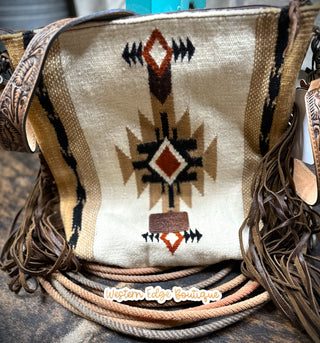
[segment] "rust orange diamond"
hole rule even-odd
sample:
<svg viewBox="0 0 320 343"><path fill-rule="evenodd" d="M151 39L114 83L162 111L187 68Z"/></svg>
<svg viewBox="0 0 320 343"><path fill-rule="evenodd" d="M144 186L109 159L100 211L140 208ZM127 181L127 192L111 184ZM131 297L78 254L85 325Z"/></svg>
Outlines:
<svg viewBox="0 0 320 343"><path fill-rule="evenodd" d="M173 49L169 47L165 39L162 35L160 31L156 28L152 33L142 52L142 56L143 55L145 60L150 67L157 73L160 78L168 66L168 65L171 60L173 51ZM165 55L162 59L161 63L157 63L155 59L152 55L152 50L154 47L156 41L158 41L162 48L163 48Z"/></svg>
<svg viewBox="0 0 320 343"><path fill-rule="evenodd" d="M185 160L174 147L166 137L163 142L149 163L150 167L155 171L162 177L164 181L171 185L175 182L176 179L183 169L187 166L187 162Z"/></svg>
<svg viewBox="0 0 320 343"><path fill-rule="evenodd" d="M181 164L177 159L171 152L168 146L166 146L164 150L157 160L155 162L164 173L170 178L173 174L179 167Z"/></svg>

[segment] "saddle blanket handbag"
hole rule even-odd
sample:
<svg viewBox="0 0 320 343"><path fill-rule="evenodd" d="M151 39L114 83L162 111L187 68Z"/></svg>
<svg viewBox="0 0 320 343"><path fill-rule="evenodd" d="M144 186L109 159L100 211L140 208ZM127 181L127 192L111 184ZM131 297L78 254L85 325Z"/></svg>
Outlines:
<svg viewBox="0 0 320 343"><path fill-rule="evenodd" d="M78 270L80 264L92 267L95 263L121 268L165 268L209 265L228 260L244 260L243 272L260 283L289 318L304 325L313 338L319 333L319 310L318 306L300 316L298 301L280 290L292 281L296 290L296 274L307 274L309 280L319 279L319 271L309 266L307 254L297 262L292 256L298 243L301 255L308 240L304 233L317 233L317 213L296 194L292 176L292 160L289 152L293 145L296 109L292 117L297 77L312 35L313 24L320 5L303 5L294 0L285 8L255 6L240 8L198 10L142 16L125 11L115 11L55 22L42 29L20 33L3 33L0 37L5 46L13 73L3 89L0 101L0 144L9 151L40 152L41 168L37 181L25 207L20 225L13 225L13 231L2 252L2 266L11 276L11 288L17 292L22 286L28 291L33 291L27 281L28 275L43 281L58 271ZM303 289L303 304L316 291L312 288ZM305 314L317 319L306 325L302 318Z"/></svg>

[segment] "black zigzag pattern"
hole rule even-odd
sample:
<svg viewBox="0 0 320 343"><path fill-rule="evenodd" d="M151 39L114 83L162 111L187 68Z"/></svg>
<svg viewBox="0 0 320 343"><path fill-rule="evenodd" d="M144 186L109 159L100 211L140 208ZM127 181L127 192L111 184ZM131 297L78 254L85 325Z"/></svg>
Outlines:
<svg viewBox="0 0 320 343"><path fill-rule="evenodd" d="M275 50L275 54L274 67L271 72L269 79L269 88L268 95L263 108L263 112L260 130L260 135L259 139L260 151L263 156L268 152L269 148L269 136L271 129L273 121L273 117L276 106L276 100L280 90L282 71L281 71L284 60L283 54L288 42L288 29L290 22L289 18L288 7L281 10L279 19L278 28L278 35Z"/></svg>
<svg viewBox="0 0 320 343"><path fill-rule="evenodd" d="M151 233L151 234L147 232L148 233L142 234L142 236L145 240L147 243L148 239L151 240L152 243L154 238L155 239L159 242L159 238L160 234L158 232L157 234Z"/></svg>
<svg viewBox="0 0 320 343"><path fill-rule="evenodd" d="M186 55L188 56L188 61L190 61L195 51L195 48L189 38L186 39L186 44L183 42L181 38L179 40L179 46L173 38L172 41L172 46L174 54L174 57L175 63L178 59L180 54L181 58L181 60L182 62Z"/></svg>
<svg viewBox="0 0 320 343"><path fill-rule="evenodd" d="M190 243L195 243L193 242L199 243L203 235L196 229L195 229L194 233L190 228L189 230L185 230L184 233L185 243L187 243L190 239ZM145 240L147 242L149 241L154 242L154 238L158 243L159 241L160 234L158 232L157 234L146 232L148 233L142 234L142 236ZM195 240L196 238L196 242Z"/></svg>
<svg viewBox="0 0 320 343"><path fill-rule="evenodd" d="M131 48L131 52L129 49L129 43L127 43L122 55L123 58L129 65L131 68L131 60L135 65L138 61L141 65L143 65L142 52L142 42L139 43L138 48L136 47L136 43L134 42Z"/></svg>
<svg viewBox="0 0 320 343"><path fill-rule="evenodd" d="M198 243L203 235L202 235L196 228L194 233L190 228L188 231L184 231L185 242L187 243L189 239L191 239L191 243L193 243L195 238L197 239L197 243Z"/></svg>
<svg viewBox="0 0 320 343"><path fill-rule="evenodd" d="M70 152L69 140L66 133L62 123L58 115L56 115L45 86L44 85L42 76L41 75L39 82L38 88L36 92L40 103L42 107L46 110L48 119L54 128L61 148L61 152L62 156L67 164L71 169L75 176L77 184L76 190L77 198L77 203L73 209L72 228L72 234L68 242L73 249L76 247L81 229L82 229L82 214L85 202L86 202L86 192L81 182L78 170L77 162L71 151Z"/></svg>

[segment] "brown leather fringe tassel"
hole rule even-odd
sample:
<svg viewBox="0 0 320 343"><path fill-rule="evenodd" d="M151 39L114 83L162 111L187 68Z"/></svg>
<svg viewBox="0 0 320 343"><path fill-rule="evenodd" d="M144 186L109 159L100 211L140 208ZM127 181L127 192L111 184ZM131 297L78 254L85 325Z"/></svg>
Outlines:
<svg viewBox="0 0 320 343"><path fill-rule="evenodd" d="M45 277L57 270L64 271L71 270L78 271L80 266L79 262L73 254L71 247L65 241L62 221L59 206L59 197L56 185L45 161L40 154L41 166L40 171L32 191L27 201L25 208L18 213L11 227L10 234L4 246L0 256L0 268L8 273L10 277L8 283L10 290L18 293L22 286L27 292L33 293L37 288L38 284L37 276L41 276ZM36 284L31 286L27 281L30 277L34 279ZM17 225L18 218L23 211L22 223Z"/></svg>
<svg viewBox="0 0 320 343"><path fill-rule="evenodd" d="M320 271L319 266L320 258L309 254L308 247L308 241L313 234L319 233L319 215L296 195L292 174L293 164L291 153L294 143L294 136L297 123L297 116L296 114L290 127L277 144L264 157L258 168L253 185L253 200L249 215L240 231L241 246L244 260L242 264L242 273L258 281L269 293L272 299L277 306L292 322L296 326L304 328L314 341L320 342L320 315L319 311L320 295ZM242 231L246 229L246 224L249 228L249 248L247 254L245 253L242 240Z"/></svg>

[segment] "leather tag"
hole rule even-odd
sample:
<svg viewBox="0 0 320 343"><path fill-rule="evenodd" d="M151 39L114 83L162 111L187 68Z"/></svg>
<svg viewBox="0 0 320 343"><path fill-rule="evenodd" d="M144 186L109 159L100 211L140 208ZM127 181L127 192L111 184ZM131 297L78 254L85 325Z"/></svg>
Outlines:
<svg viewBox="0 0 320 343"><path fill-rule="evenodd" d="M163 233L178 232L190 229L189 228L188 212L168 212L167 213L151 214L149 218L149 232L154 233Z"/></svg>

